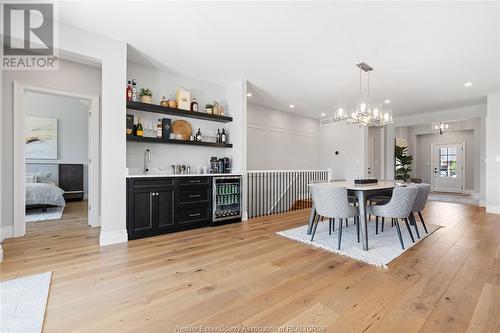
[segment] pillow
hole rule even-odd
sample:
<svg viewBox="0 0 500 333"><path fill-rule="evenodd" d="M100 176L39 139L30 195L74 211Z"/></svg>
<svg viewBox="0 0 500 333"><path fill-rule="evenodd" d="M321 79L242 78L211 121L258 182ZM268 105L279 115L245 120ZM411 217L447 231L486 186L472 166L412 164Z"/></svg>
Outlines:
<svg viewBox="0 0 500 333"><path fill-rule="evenodd" d="M25 176L25 183L36 183L37 181L37 174L30 173L26 173Z"/></svg>
<svg viewBox="0 0 500 333"><path fill-rule="evenodd" d="M36 182L41 183L52 183L51 177L52 173L53 172L41 172L43 173L38 173L37 176Z"/></svg>

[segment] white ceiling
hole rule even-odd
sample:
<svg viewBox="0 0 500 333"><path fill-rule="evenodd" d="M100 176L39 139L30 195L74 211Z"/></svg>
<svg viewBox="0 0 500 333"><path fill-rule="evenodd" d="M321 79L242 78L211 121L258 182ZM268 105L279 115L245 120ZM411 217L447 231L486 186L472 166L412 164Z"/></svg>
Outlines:
<svg viewBox="0 0 500 333"><path fill-rule="evenodd" d="M60 20L65 23L124 41L170 70L193 77L222 84L238 78L246 78L251 84L252 102L279 109L302 113L319 118L322 112L329 113L338 102L354 102L358 92L359 73L354 65L363 60L375 68L371 76L371 93L373 99L390 99L395 115L405 115L485 102L485 95L500 88L500 38L499 34L500 6L498 2L232 2L60 2L59 7ZM464 87L466 80L474 84L469 88ZM288 108L289 104L295 104L293 111Z"/></svg>

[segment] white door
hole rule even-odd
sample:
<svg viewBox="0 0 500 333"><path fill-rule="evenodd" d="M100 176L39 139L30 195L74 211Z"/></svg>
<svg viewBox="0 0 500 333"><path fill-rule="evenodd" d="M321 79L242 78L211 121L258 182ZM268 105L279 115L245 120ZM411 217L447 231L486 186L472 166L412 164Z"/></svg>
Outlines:
<svg viewBox="0 0 500 333"><path fill-rule="evenodd" d="M463 192L464 178L464 143L458 144L436 144L432 145L433 164L432 167L432 191L461 193Z"/></svg>

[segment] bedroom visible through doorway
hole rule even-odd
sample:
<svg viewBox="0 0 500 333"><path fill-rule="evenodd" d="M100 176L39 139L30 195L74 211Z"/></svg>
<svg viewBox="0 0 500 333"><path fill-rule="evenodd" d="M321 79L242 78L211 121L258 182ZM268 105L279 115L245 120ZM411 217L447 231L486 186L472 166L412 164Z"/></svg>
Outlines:
<svg viewBox="0 0 500 333"><path fill-rule="evenodd" d="M14 222L15 236L22 236L28 231L54 227L66 229L71 225L60 226L65 223L95 226L99 225L98 215L99 203L99 105L97 96L88 96L38 87L29 87L16 84L18 97L19 123L17 127L23 142L18 144L18 153L22 153L23 163L20 169L24 186L15 187L16 196L15 207L21 208L16 212L18 217Z"/></svg>

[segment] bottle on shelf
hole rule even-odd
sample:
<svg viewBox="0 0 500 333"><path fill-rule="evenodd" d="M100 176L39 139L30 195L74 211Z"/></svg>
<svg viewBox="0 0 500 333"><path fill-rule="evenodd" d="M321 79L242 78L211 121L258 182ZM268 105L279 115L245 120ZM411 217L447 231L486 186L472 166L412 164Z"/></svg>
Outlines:
<svg viewBox="0 0 500 333"><path fill-rule="evenodd" d="M159 118L157 123L156 130L156 137L158 138L162 138L162 131L163 127L162 124L162 120L160 119Z"/></svg>
<svg viewBox="0 0 500 333"><path fill-rule="evenodd" d="M196 134L196 141L201 142L202 140L202 136L200 128L199 128L197 133Z"/></svg>
<svg viewBox="0 0 500 333"><path fill-rule="evenodd" d="M227 136L225 132L225 129L222 129L221 138L221 143L225 144L227 140Z"/></svg>
<svg viewBox="0 0 500 333"><path fill-rule="evenodd" d="M144 131L141 118L139 116L137 125L136 130L136 135L142 137L144 136Z"/></svg>
<svg viewBox="0 0 500 333"><path fill-rule="evenodd" d="M220 143L221 141L221 134L219 129L217 129L216 142L216 143Z"/></svg>
<svg viewBox="0 0 500 333"><path fill-rule="evenodd" d="M132 81L128 80L126 91L126 97L127 101L131 101L132 99L132 87L131 82Z"/></svg>
<svg viewBox="0 0 500 333"><path fill-rule="evenodd" d="M136 80L134 79L132 79L131 96L131 100L134 101L138 101L138 93L137 89Z"/></svg>
<svg viewBox="0 0 500 333"><path fill-rule="evenodd" d="M197 98L193 98L193 99L190 106L191 111L196 112L198 112L198 103L196 99Z"/></svg>

